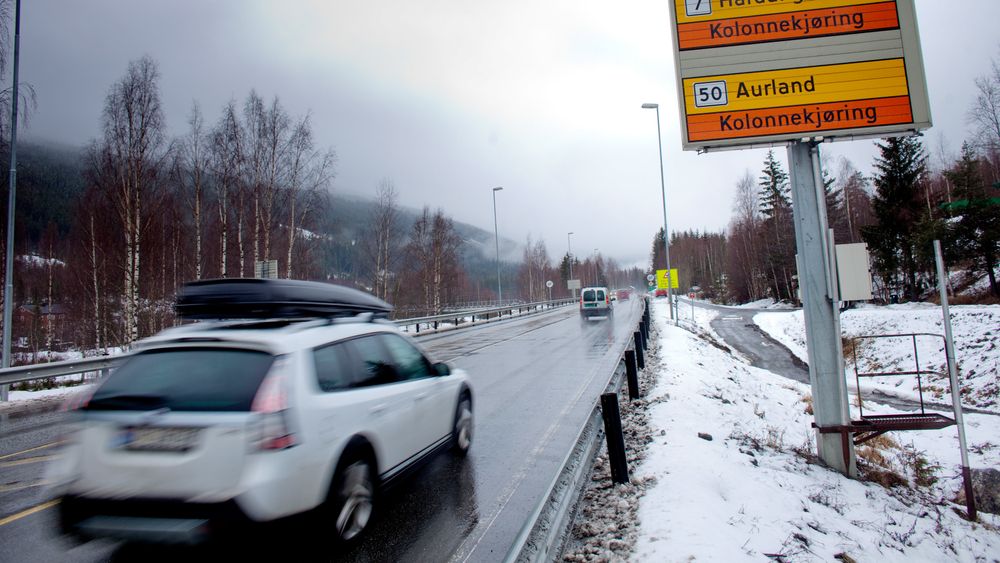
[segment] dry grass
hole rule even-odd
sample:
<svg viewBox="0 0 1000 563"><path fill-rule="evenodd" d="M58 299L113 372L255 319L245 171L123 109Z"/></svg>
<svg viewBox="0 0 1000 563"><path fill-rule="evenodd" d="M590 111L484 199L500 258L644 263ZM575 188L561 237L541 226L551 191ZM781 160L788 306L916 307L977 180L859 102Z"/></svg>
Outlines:
<svg viewBox="0 0 1000 563"><path fill-rule="evenodd" d="M806 404L804 411L805 413L810 415L814 414L813 407L813 399L811 394L805 394L799 401Z"/></svg>

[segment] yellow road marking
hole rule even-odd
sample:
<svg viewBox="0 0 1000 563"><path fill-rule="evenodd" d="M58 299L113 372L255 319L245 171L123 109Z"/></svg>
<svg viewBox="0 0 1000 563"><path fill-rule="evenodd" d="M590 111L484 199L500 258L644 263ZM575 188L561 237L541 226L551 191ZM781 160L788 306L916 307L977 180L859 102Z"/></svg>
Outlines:
<svg viewBox="0 0 1000 563"><path fill-rule="evenodd" d="M64 442L60 440L51 443L36 447L0 456L0 460L6 459L8 458L17 456L34 451L45 449L59 445Z"/></svg>
<svg viewBox="0 0 1000 563"><path fill-rule="evenodd" d="M44 503L7 517L0 520L0 527L23 518L52 507L59 503L58 499Z"/></svg>
<svg viewBox="0 0 1000 563"><path fill-rule="evenodd" d="M57 458L57 455L47 455L45 456L40 456L0 463L0 468L4 468L33 463L42 462Z"/></svg>

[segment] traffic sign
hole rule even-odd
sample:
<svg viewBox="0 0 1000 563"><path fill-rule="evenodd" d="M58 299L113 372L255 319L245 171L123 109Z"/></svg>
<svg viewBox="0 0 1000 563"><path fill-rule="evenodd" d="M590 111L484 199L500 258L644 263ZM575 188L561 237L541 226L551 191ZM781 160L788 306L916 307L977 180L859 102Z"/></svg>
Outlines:
<svg viewBox="0 0 1000 563"><path fill-rule="evenodd" d="M672 268L668 277L666 269L657 270L656 273L657 288L662 289L668 288L668 284L671 289L678 289L679 287L677 268Z"/></svg>
<svg viewBox="0 0 1000 563"><path fill-rule="evenodd" d="M548 288L552 288L554 284L553 283L550 279L549 281L546 281L545 286Z"/></svg>
<svg viewBox="0 0 1000 563"><path fill-rule="evenodd" d="M848 139L917 131L932 126L915 17L914 0L671 0L675 36L674 45L681 98L683 148L689 150L773 144L816 137Z"/></svg>
<svg viewBox="0 0 1000 563"><path fill-rule="evenodd" d="M647 277L647 281L652 282L656 279L656 276L653 274L648 274Z"/></svg>

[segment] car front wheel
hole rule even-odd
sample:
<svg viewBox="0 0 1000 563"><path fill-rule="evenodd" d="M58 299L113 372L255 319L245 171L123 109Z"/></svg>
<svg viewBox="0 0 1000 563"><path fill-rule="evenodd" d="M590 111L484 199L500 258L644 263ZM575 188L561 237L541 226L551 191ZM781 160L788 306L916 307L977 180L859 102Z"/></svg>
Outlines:
<svg viewBox="0 0 1000 563"><path fill-rule="evenodd" d="M464 456L467 454L472 442L473 436L473 414L471 398L467 394L463 394L456 409L452 435L453 450L459 455Z"/></svg>

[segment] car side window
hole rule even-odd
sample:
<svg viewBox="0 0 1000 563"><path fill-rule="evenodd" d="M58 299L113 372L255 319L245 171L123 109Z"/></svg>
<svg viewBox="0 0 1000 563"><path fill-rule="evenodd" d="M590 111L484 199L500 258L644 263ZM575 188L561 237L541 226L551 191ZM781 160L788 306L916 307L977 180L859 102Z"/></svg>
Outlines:
<svg viewBox="0 0 1000 563"><path fill-rule="evenodd" d="M354 352L352 364L350 368L352 380L352 387L360 387L387 384L397 382L401 379L392 360L378 335L371 335L350 340L346 342Z"/></svg>
<svg viewBox="0 0 1000 563"><path fill-rule="evenodd" d="M313 355L317 382L321 390L325 392L335 391L351 387L353 383L351 375L346 365L349 355L346 344L341 342L325 346L314 350Z"/></svg>
<svg viewBox="0 0 1000 563"><path fill-rule="evenodd" d="M430 363L424 356L422 352L400 336L391 334L385 334L380 337L388 349L396 367L400 380L409 380L429 377L433 375Z"/></svg>

